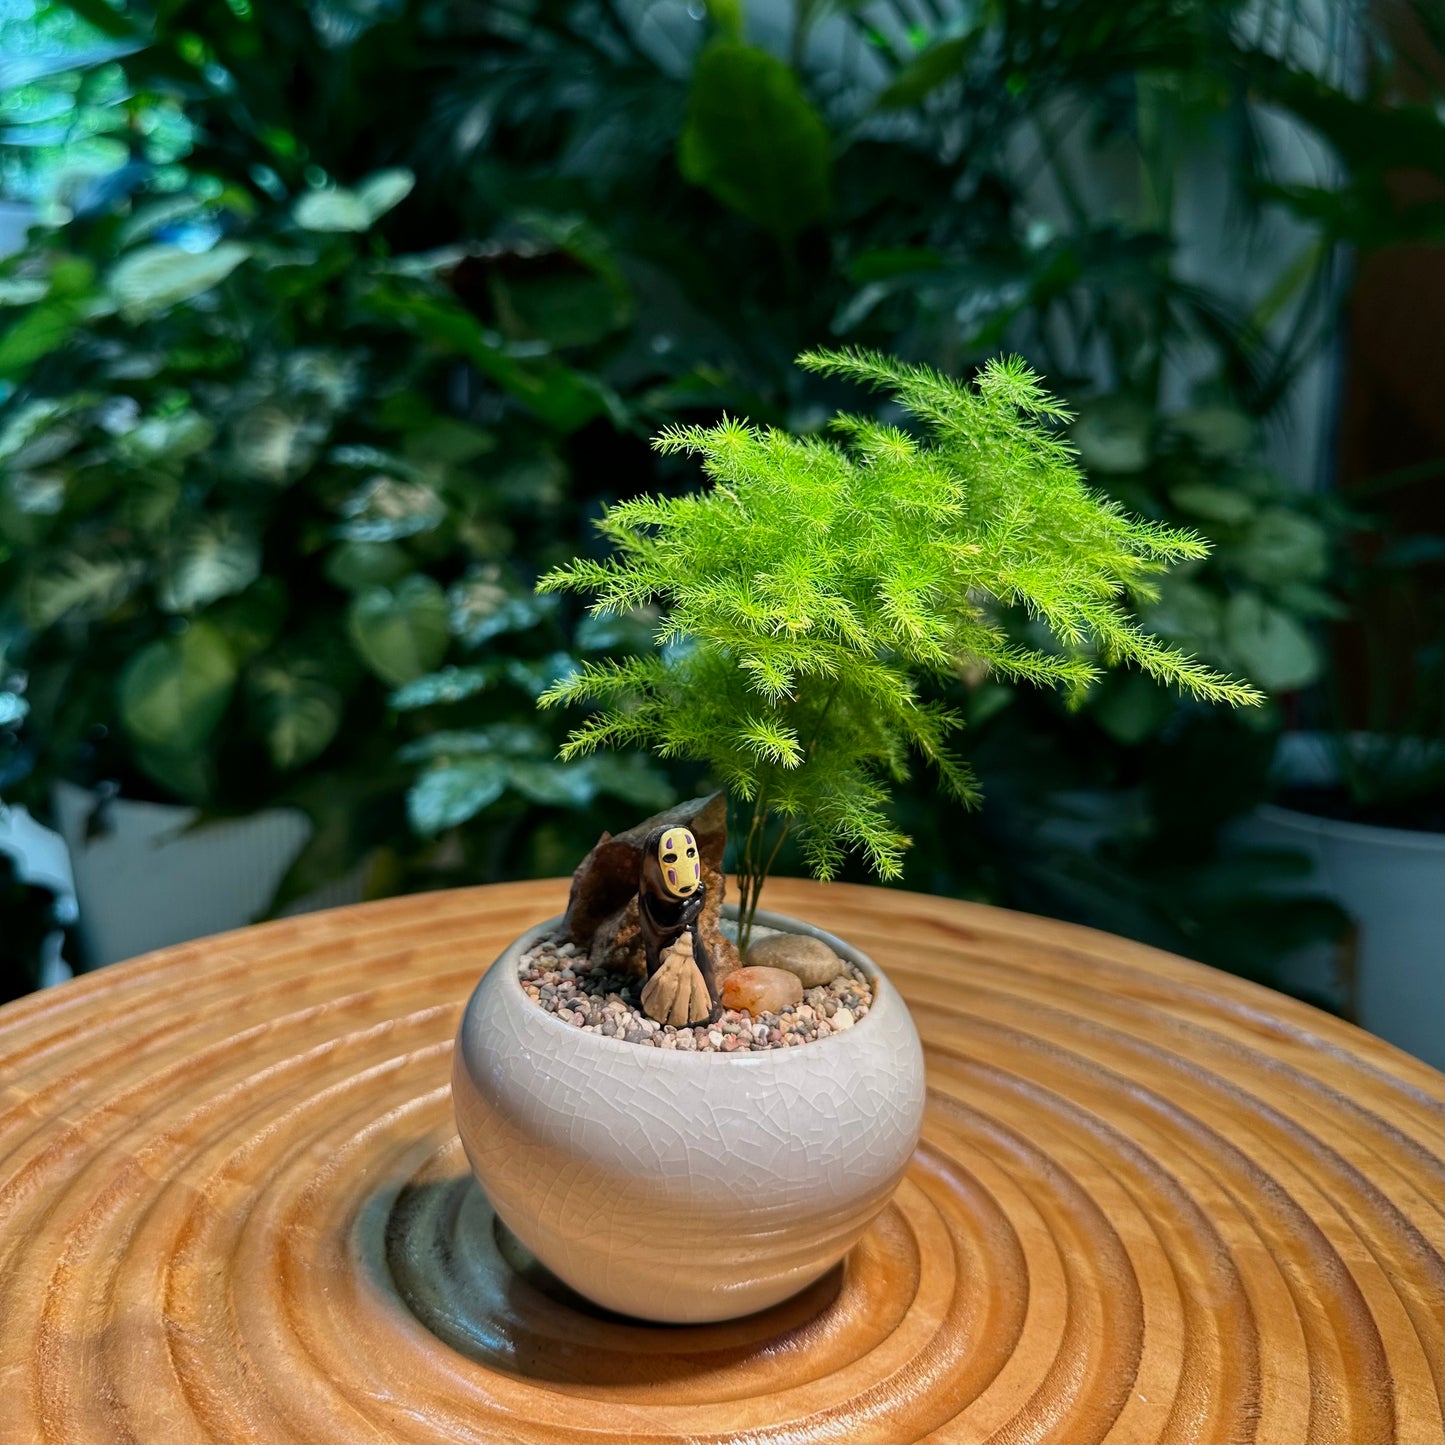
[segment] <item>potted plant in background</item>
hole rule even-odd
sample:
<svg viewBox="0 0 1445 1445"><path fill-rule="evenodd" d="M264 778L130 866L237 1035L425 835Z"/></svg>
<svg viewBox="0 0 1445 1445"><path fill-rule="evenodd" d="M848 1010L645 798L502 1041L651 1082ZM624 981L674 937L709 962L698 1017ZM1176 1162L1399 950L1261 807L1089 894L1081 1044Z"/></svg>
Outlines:
<svg viewBox="0 0 1445 1445"><path fill-rule="evenodd" d="M554 1273L598 1303L630 1314L680 1322L727 1318L767 1306L803 1288L843 1256L891 1194L915 1146L923 1109L922 1055L908 1012L877 967L842 940L757 907L782 834L795 833L815 875L827 879L854 850L882 877L896 876L907 841L888 819L889 790L920 757L955 800L971 801L975 782L949 746L960 719L928 696L933 685L967 667L1082 692L1112 663L1129 663L1208 700L1253 704L1259 695L1146 634L1127 613L1171 563L1206 552L1195 536L1132 518L1088 490L1055 426L1067 416L1019 361L990 361L972 386L867 352L814 352L799 358L804 368L885 388L922 435L853 414L835 417L832 441L734 422L664 430L657 447L701 456L708 490L671 499L643 497L612 507L599 526L617 554L560 567L540 585L595 593L594 616L658 604L657 654L588 664L547 690L542 703L600 702L563 752L638 746L703 762L734 800L741 898L731 935L722 927L722 799L702 800L600 841L575 874L567 914L527 930L482 978L465 1011L454 1056L453 1089L459 1131L478 1178L500 1217ZM1017 610L1035 622L1033 645L1015 643L999 620Z"/></svg>
<svg viewBox="0 0 1445 1445"><path fill-rule="evenodd" d="M0 372L13 386L0 408L0 524L9 547L0 560L0 678L24 695L35 765L23 791L40 811L52 805L75 862L86 954L92 965L249 921L275 904L339 902L361 895L359 866L409 844L395 744L411 735L417 699L404 689L456 653L486 647L490 662L450 688L535 694L551 676L507 669L501 635L535 628L547 611L505 561L520 531L547 515L546 499L519 479L549 428L493 409L487 426L435 408L463 357L506 358L438 276L449 257L391 258L371 227L410 190L410 174L390 170L354 188L310 188L286 206L192 175L182 189L100 217L84 232L50 232L5 264L11 319L0 347ZM509 362L515 388L537 390L528 364ZM643 774L624 770L596 786L645 786Z"/></svg>
<svg viewBox="0 0 1445 1445"><path fill-rule="evenodd" d="M1445 744L1439 736L1438 704L1442 689L1441 650L1427 569L1438 570L1445 546L1437 535L1402 536L1369 517L1365 541L1344 583L1355 620L1341 626L1335 641L1336 667L1300 718L1315 725L1285 733L1272 769L1274 798L1236 826L1234 836L1241 844L1295 850L1309 858L1315 885L1343 906L1353 926L1333 951L1317 947L1296 950L1282 960L1297 987L1335 975L1342 1013L1438 1068L1445 1068L1445 973L1440 966L1445 944Z"/></svg>

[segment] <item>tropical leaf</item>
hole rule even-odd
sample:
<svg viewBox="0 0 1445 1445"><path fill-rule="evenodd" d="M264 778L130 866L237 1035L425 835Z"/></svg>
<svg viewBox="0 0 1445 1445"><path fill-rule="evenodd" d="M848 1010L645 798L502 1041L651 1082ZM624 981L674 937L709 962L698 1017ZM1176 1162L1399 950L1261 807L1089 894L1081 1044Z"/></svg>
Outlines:
<svg viewBox="0 0 1445 1445"><path fill-rule="evenodd" d="M1187 514L1209 521L1231 526L1240 526L1247 522L1257 509L1254 500L1238 489L1208 482L1184 483L1171 489L1169 496L1174 505Z"/></svg>
<svg viewBox="0 0 1445 1445"><path fill-rule="evenodd" d="M319 232L364 232L409 194L415 183L414 175L408 170L397 168L374 173L353 190L343 187L318 188L305 193L295 203L292 213L296 223L304 229Z"/></svg>
<svg viewBox="0 0 1445 1445"><path fill-rule="evenodd" d="M988 32L979 24L964 34L944 39L908 63L879 94L876 104L879 110L911 109L926 100L935 92L959 76Z"/></svg>
<svg viewBox="0 0 1445 1445"><path fill-rule="evenodd" d="M205 620L221 631L239 664L244 664L271 647L277 638L288 612L289 600L286 585L276 577L264 576L238 595L227 598L207 609Z"/></svg>
<svg viewBox="0 0 1445 1445"><path fill-rule="evenodd" d="M280 404L266 403L245 410L232 424L229 439L231 464L237 475L280 485L302 474L315 459L325 438L328 423L314 416L302 415Z"/></svg>
<svg viewBox="0 0 1445 1445"><path fill-rule="evenodd" d="M355 595L347 613L348 629L356 651L368 667L385 682L398 687L431 671L441 662L449 642L447 598L438 584L424 574L408 578L395 589L369 588Z"/></svg>
<svg viewBox="0 0 1445 1445"><path fill-rule="evenodd" d="M378 543L399 540L435 529L447 517L445 503L429 485L379 473L371 477L342 504L341 513L347 519L336 528L337 535L349 541Z"/></svg>
<svg viewBox="0 0 1445 1445"><path fill-rule="evenodd" d="M314 668L296 672L278 664L264 664L251 668L245 683L270 757L277 768L284 771L300 767L320 755L336 735L342 718L342 697L334 688L313 674Z"/></svg>
<svg viewBox="0 0 1445 1445"><path fill-rule="evenodd" d="M401 712L440 704L457 702L484 690L494 679L496 669L488 665L468 667L449 666L439 671L416 678L393 693L389 700L391 706Z"/></svg>
<svg viewBox="0 0 1445 1445"><path fill-rule="evenodd" d="M83 316L81 307L66 298L41 303L10 326L0 338L0 379L18 380L24 377L35 363L63 346L79 326Z"/></svg>
<svg viewBox="0 0 1445 1445"><path fill-rule="evenodd" d="M232 515L221 514L198 521L181 532L171 550L158 591L159 604L166 612L183 613L195 611L218 599L246 590L260 575L261 555L259 540L249 528Z"/></svg>
<svg viewBox="0 0 1445 1445"><path fill-rule="evenodd" d="M499 798L507 788L510 764L504 759L488 755L464 759L426 771L407 793L407 814L414 829L425 837L451 827L466 822Z"/></svg>
<svg viewBox="0 0 1445 1445"><path fill-rule="evenodd" d="M503 580L503 573L495 565L487 565L473 570L449 590L447 595L452 633L468 648L476 648L489 639L506 632L525 631L556 610L556 599L513 591Z"/></svg>
<svg viewBox="0 0 1445 1445"><path fill-rule="evenodd" d="M237 675L236 662L220 630L202 620L189 625L182 634L150 643L132 658L119 677L118 696L121 720L129 736L141 745L177 754L198 747L218 725L230 702Z"/></svg>
<svg viewBox="0 0 1445 1445"><path fill-rule="evenodd" d="M324 568L327 579L344 591L353 592L376 586L389 587L402 579L412 568L412 561L404 550L392 542L362 542L348 541L340 544L328 553Z"/></svg>
<svg viewBox="0 0 1445 1445"><path fill-rule="evenodd" d="M542 420L563 433L571 433L600 415L610 415L620 423L626 420L626 412L615 393L600 380L546 356L513 354L500 335L482 326L478 319L453 302L407 293L392 285L377 284L366 293L367 305L379 315L466 356L488 379L518 398Z"/></svg>
<svg viewBox="0 0 1445 1445"><path fill-rule="evenodd" d="M679 164L685 179L707 189L726 205L780 237L790 237L825 217L830 207L831 146L827 125L802 92L795 74L783 63L762 49L726 40L711 43L701 54L692 80L686 124L678 145Z"/></svg>
<svg viewBox="0 0 1445 1445"><path fill-rule="evenodd" d="M1224 638L1226 646L1243 671L1270 692L1286 692L1306 686L1318 677L1321 665L1320 653L1310 636L1289 614L1267 603L1255 592L1241 592L1230 598L1224 610Z"/></svg>
<svg viewBox="0 0 1445 1445"><path fill-rule="evenodd" d="M1330 571L1329 538L1321 524L1312 518L1291 510L1276 507L1263 510L1250 526L1233 555L1234 564L1252 579L1269 587L1295 582L1311 583L1323 580Z"/></svg>
<svg viewBox="0 0 1445 1445"><path fill-rule="evenodd" d="M251 255L251 247L239 242L221 242L208 251L194 253L170 244L150 244L128 254L114 265L105 280L106 292L127 320L137 321L166 310L219 284Z"/></svg>
<svg viewBox="0 0 1445 1445"><path fill-rule="evenodd" d="M37 632L45 630L64 618L78 621L96 619L109 613L130 597L144 576L144 565L137 559L127 559L117 556L88 557L70 554L44 566L31 577L23 595L24 615L29 626Z"/></svg>
<svg viewBox="0 0 1445 1445"><path fill-rule="evenodd" d="M526 724L500 723L480 728L461 730L448 730L429 734L406 745L398 756L405 762L448 760L477 755L517 757L533 757L546 752L549 746L548 739L538 728Z"/></svg>

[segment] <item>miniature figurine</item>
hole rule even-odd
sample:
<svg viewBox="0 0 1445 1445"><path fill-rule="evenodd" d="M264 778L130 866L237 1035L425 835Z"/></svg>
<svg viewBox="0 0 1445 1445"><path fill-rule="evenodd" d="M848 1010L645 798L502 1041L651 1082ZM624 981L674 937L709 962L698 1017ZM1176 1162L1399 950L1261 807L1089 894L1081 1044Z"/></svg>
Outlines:
<svg viewBox="0 0 1445 1445"><path fill-rule="evenodd" d="M719 1015L722 983L741 963L734 942L720 927L725 886L723 859L726 842L726 798L721 792L677 805L617 835L604 833L576 870L562 934L596 966L643 978L642 1010L657 1023L684 1027L712 1021Z"/></svg>
<svg viewBox="0 0 1445 1445"><path fill-rule="evenodd" d="M677 1026L707 1022L714 1012L717 991L712 960L698 928L706 898L698 846L693 833L684 827L674 825L657 828L643 844L638 889L638 921L645 952L648 981L641 995L641 1004L650 1018Z"/></svg>

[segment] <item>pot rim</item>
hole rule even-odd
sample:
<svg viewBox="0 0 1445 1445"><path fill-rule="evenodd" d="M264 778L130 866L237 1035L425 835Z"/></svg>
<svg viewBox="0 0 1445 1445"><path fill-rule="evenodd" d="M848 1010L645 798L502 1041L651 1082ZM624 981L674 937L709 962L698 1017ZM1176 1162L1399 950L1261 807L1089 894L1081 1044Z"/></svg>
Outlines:
<svg viewBox="0 0 1445 1445"><path fill-rule="evenodd" d="M526 1009L537 1015L544 1025L572 1036L579 1044L612 1046L639 1052L639 1062L665 1066L667 1061L718 1059L743 1067L777 1067L785 1060L837 1041L845 1042L870 1024L877 1008L902 1006L902 997L892 990L881 968L861 949L815 925L788 915L758 908L754 923L783 932L814 936L864 972L873 990L873 1004L852 1029L794 1047L724 1052L657 1049L598 1034L587 1033L556 1018L526 996L515 966L510 967L506 986ZM489 968L489 973L511 958L513 966L537 940L561 926L566 914L559 914L536 924L516 937ZM723 916L736 920L739 905L724 902Z"/></svg>
<svg viewBox="0 0 1445 1445"><path fill-rule="evenodd" d="M1438 853L1445 842L1445 834L1434 830L1397 828L1348 819L1339 819L1275 803L1265 803L1257 807L1256 814L1263 820L1274 825L1317 837L1322 835L1337 841L1353 843L1366 848L1381 848L1432 854Z"/></svg>

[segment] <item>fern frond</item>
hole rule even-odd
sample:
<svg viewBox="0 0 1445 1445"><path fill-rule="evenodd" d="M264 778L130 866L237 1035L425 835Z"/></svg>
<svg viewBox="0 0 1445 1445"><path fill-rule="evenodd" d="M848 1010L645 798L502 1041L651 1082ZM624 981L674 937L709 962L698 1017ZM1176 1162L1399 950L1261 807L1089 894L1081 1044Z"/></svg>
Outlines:
<svg viewBox="0 0 1445 1445"><path fill-rule="evenodd" d="M655 657L635 657L622 660L586 661L575 671L553 683L538 696L537 704L545 708L587 701L605 701L619 699L654 689L667 678L666 670Z"/></svg>
<svg viewBox="0 0 1445 1445"><path fill-rule="evenodd" d="M581 592L598 591L607 586L614 578L625 576L625 567L619 560L610 558L603 561L579 558L570 563L558 566L538 579L536 589L540 594L564 590Z"/></svg>
<svg viewBox="0 0 1445 1445"><path fill-rule="evenodd" d="M1263 694L1249 684L1240 682L1202 664L1191 656L1160 642L1119 612L1102 620L1099 629L1100 640L1116 659L1132 663L1158 681L1203 701L1242 706L1259 705L1265 700Z"/></svg>
<svg viewBox="0 0 1445 1445"><path fill-rule="evenodd" d="M1025 414L1048 417L1063 422L1073 420L1073 414L1045 390L1038 375L1017 355L991 359L986 363L977 380L978 389L985 397L1008 405Z"/></svg>
<svg viewBox="0 0 1445 1445"><path fill-rule="evenodd" d="M640 748L701 763L738 798L790 824L814 873L832 877L853 852L883 877L898 877L908 841L889 821L890 786L922 758L947 794L968 805L978 800L977 779L951 746L959 716L919 696L922 681L989 675L1083 695L1106 665L1127 664L1201 699L1241 704L1259 701L1259 693L1143 631L1124 608L1154 594L1154 580L1172 564L1204 557L1208 545L1193 533L1135 517L1088 486L1058 425L1070 415L1018 357L991 360L971 383L864 349L805 352L803 368L883 390L919 425L908 430L850 413L835 417L830 436L797 437L727 416L713 425L669 426L652 443L660 453L697 456L709 485L685 497L640 496L609 508L598 529L615 550L607 560L581 559L546 574L540 589L588 593L593 614L658 603L657 655L586 665L542 694L542 704L595 707L563 747L569 758L603 747Z"/></svg>
<svg viewBox="0 0 1445 1445"><path fill-rule="evenodd" d="M803 762L804 753L796 734L792 730L765 716L755 715L744 720L738 736L744 745L760 759L788 768L795 768Z"/></svg>
<svg viewBox="0 0 1445 1445"><path fill-rule="evenodd" d="M559 750L558 757L564 761L570 761L603 748L623 750L635 746L645 746L651 743L650 730L644 720L619 713L607 713L592 717L571 732Z"/></svg>

